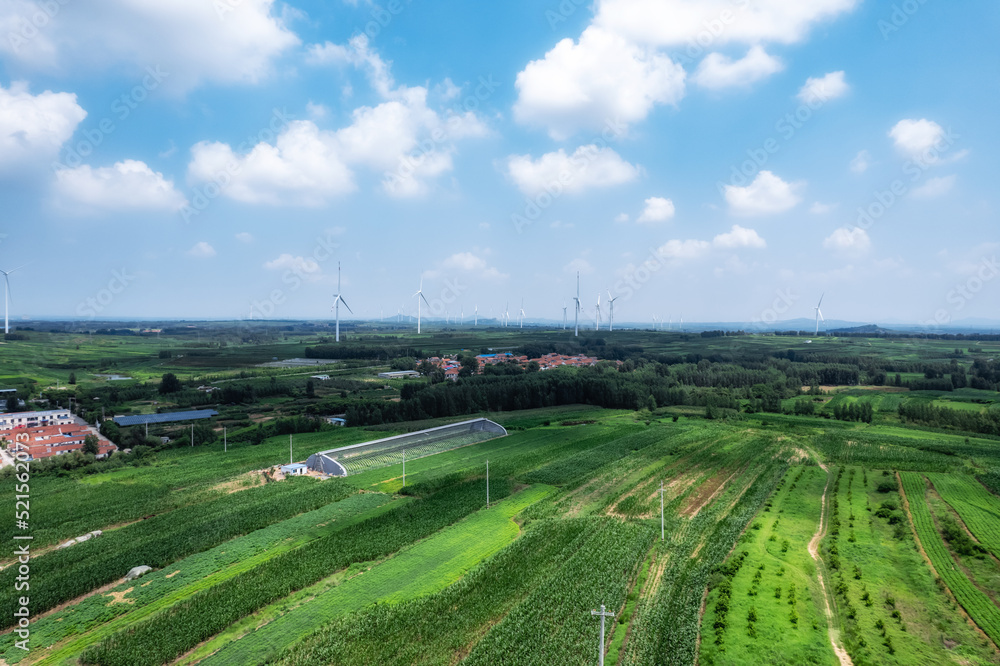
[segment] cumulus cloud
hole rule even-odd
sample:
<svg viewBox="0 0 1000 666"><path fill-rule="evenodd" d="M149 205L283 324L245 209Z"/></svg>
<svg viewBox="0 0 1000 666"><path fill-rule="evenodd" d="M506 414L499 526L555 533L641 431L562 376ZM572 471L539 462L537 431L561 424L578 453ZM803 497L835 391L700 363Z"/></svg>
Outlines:
<svg viewBox="0 0 1000 666"><path fill-rule="evenodd" d="M824 240L823 244L824 248L837 252L851 254L861 254L866 252L870 249L871 243L870 238L865 230L859 227L849 228L843 227L836 230L829 237Z"/></svg>
<svg viewBox="0 0 1000 666"><path fill-rule="evenodd" d="M236 239L244 243L250 243L254 241L253 235L247 232L240 232L235 235Z"/></svg>
<svg viewBox="0 0 1000 666"><path fill-rule="evenodd" d="M8 61L23 69L56 69L90 73L95 68L118 66L135 67L138 73L146 64L154 63L169 74L163 82L164 88L179 92L187 91L205 82L222 83L256 83L271 73L274 60L299 43L299 39L286 25L273 0L242 0L238 2L207 2L203 0L172 0L168 2L137 2L133 0L106 0L96 3L60 2L45 27L30 39L22 40L25 21L37 12L45 13L39 3L11 0L0 5L0 27L6 27L0 49Z"/></svg>
<svg viewBox="0 0 1000 666"><path fill-rule="evenodd" d="M312 258L300 256L295 256L288 253L284 253L272 260L264 263L263 267L267 270L272 271L280 271L286 274L294 274L307 281L312 282L318 281L322 276L321 268L318 262Z"/></svg>
<svg viewBox="0 0 1000 666"><path fill-rule="evenodd" d="M766 243L755 230L742 227L738 225L734 225L729 232L717 235L713 240L713 246L717 248L726 249L750 248L761 249L766 248Z"/></svg>
<svg viewBox="0 0 1000 666"><path fill-rule="evenodd" d="M506 279L510 276L500 272L497 268L490 266L486 260L475 253L466 251L453 254L442 261L436 269L425 272L424 277L430 279L452 276L463 272L473 278L495 281Z"/></svg>
<svg viewBox="0 0 1000 666"><path fill-rule="evenodd" d="M850 163L850 169L855 173L864 173L870 167L870 153L866 150L861 150Z"/></svg>
<svg viewBox="0 0 1000 666"><path fill-rule="evenodd" d="M519 123L545 128L554 139L563 140L581 130L622 132L631 123L644 119L656 104L675 104L683 97L685 86L685 71L667 56L634 44L613 33L591 26L583 32L578 41L563 39L540 60L531 61L515 78L518 98L514 106L514 117Z"/></svg>
<svg viewBox="0 0 1000 666"><path fill-rule="evenodd" d="M753 45L768 42L788 44L803 41L814 25L850 11L858 4L858 0L758 0L748 3L737 3L730 0L598 0L595 24L639 43L663 46L684 46L705 41L718 45L730 43Z"/></svg>
<svg viewBox="0 0 1000 666"><path fill-rule="evenodd" d="M202 241L195 244L192 248L188 250L186 254L194 258L205 259L216 256L217 252L209 243Z"/></svg>
<svg viewBox="0 0 1000 666"><path fill-rule="evenodd" d="M821 215L826 214L833 210L838 206L835 204L827 204L817 201L812 204L809 210L811 214Z"/></svg>
<svg viewBox="0 0 1000 666"><path fill-rule="evenodd" d="M645 208L637 220L639 224L654 224L664 222L673 218L675 213L675 207L671 199L659 197L652 197L645 200Z"/></svg>
<svg viewBox="0 0 1000 666"><path fill-rule="evenodd" d="M912 190L911 195L918 198L928 199L943 196L951 191L957 179L956 175L948 175L948 176L928 178L922 185Z"/></svg>
<svg viewBox="0 0 1000 666"><path fill-rule="evenodd" d="M674 239L666 242L657 249L657 255L663 259L683 260L700 258L709 252L711 248L711 243L704 241L691 239L685 240L680 240Z"/></svg>
<svg viewBox="0 0 1000 666"><path fill-rule="evenodd" d="M810 77L798 93L799 100L807 104L825 103L842 96L848 91L849 87L845 80L845 71L836 71L819 78Z"/></svg>
<svg viewBox="0 0 1000 666"><path fill-rule="evenodd" d="M890 130L889 135L893 140L898 151L909 158L918 160L925 163L932 163L938 160L938 153L942 152L946 132L938 123L925 119L902 119Z"/></svg>
<svg viewBox="0 0 1000 666"><path fill-rule="evenodd" d="M584 275L593 273L594 269L590 262L583 258L574 259L564 266L564 271L567 273L574 274L579 273Z"/></svg>
<svg viewBox="0 0 1000 666"><path fill-rule="evenodd" d="M729 185L725 186L725 198L734 214L745 216L756 216L783 213L795 207L802 199L796 192L802 187L802 183L788 183L768 170L762 170L750 185L743 187Z"/></svg>
<svg viewBox="0 0 1000 666"><path fill-rule="evenodd" d="M427 105L428 90L424 87L395 86L388 67L369 47L364 35L353 39L347 46L327 45L323 53L333 52L350 63L366 67L373 86L386 100L374 106L363 106L352 111L352 123L338 130L322 130L312 121L291 121L272 143L259 143L244 154L237 154L228 144L204 142L194 146L188 170L189 179L195 182L209 182L219 179L219 174L229 174L229 182L223 189L225 196L247 203L316 205L355 190L355 168L366 168L382 174L382 189L391 196L406 197L426 194L435 178L451 170L458 141L487 134L486 125L472 112L443 115ZM335 58L328 55L321 61L328 62Z"/></svg>
<svg viewBox="0 0 1000 666"><path fill-rule="evenodd" d="M46 91L36 95L29 94L27 83L15 82L7 90L0 84L0 170L18 169L56 158L61 148L72 136L80 122L88 115L77 103L76 94Z"/></svg>
<svg viewBox="0 0 1000 666"><path fill-rule="evenodd" d="M104 210L154 210L177 211L187 204L186 199L161 173L155 172L142 161L125 160L110 167L93 168L89 164L72 169L62 169L56 172L55 191L59 202L64 206L75 205Z"/></svg>
<svg viewBox="0 0 1000 666"><path fill-rule="evenodd" d="M635 179L640 173L640 169L624 160L611 148L600 148L593 144L580 147L570 156L563 149L543 155L536 160L529 155L513 155L508 157L506 166L508 175L521 191L528 195L533 196L547 190L554 192L577 193L594 188L615 186Z"/></svg>
<svg viewBox="0 0 1000 666"><path fill-rule="evenodd" d="M719 53L711 53L702 60L693 78L696 83L703 87L716 90L736 86L748 86L783 69L781 61L767 54L761 46L752 46L743 58L735 61Z"/></svg>

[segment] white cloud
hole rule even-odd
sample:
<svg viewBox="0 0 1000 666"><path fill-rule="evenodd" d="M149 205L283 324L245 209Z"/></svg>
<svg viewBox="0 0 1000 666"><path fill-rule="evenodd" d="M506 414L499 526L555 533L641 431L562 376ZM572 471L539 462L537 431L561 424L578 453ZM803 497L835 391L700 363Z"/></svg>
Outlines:
<svg viewBox="0 0 1000 666"><path fill-rule="evenodd" d="M354 110L351 124L338 130L320 130L313 121L292 121L272 144L260 143L245 154L237 156L227 144L202 142L194 147L188 171L191 181L206 182L216 180L221 173L232 173L231 183L222 190L226 196L248 203L318 205L355 189L354 168L363 167L382 174L382 189L391 196L403 197L421 195L428 191L434 179L453 168L452 158L459 140L487 135L488 129L474 112L443 115L428 106L426 87L395 87L387 64L368 47L367 38L361 35L345 46L331 44L313 48L326 55L313 58L324 63L340 58L350 63L366 67L373 86L386 100L375 106L363 106ZM233 163L239 168L226 168Z"/></svg>
<svg viewBox="0 0 1000 666"><path fill-rule="evenodd" d="M667 56L634 44L617 35L591 26L584 31L577 42L567 38L562 40L540 60L531 61L517 76L516 83L518 98L514 106L514 118L522 124L543 127L557 140L565 139L581 130L602 131L608 126L623 133L629 124L644 119L656 104L676 104L684 95L685 71Z"/></svg>
<svg viewBox="0 0 1000 666"><path fill-rule="evenodd" d="M950 175L941 177L933 177L928 179L920 186L912 190L912 196L925 199L934 198L945 195L951 191L957 179L956 175Z"/></svg>
<svg viewBox="0 0 1000 666"><path fill-rule="evenodd" d="M322 104L309 101L306 105L306 111L310 118L314 120L321 120L327 117L331 110L326 106Z"/></svg>
<svg viewBox="0 0 1000 666"><path fill-rule="evenodd" d="M195 244L186 254L194 258L205 259L216 256L217 252L209 243L202 241Z"/></svg>
<svg viewBox="0 0 1000 666"><path fill-rule="evenodd" d="M933 154L940 151L935 148L941 143L945 136L945 131L938 123L924 119L917 120L909 119L900 120L890 131L889 135L893 140L897 149L906 156L928 162L936 161L937 157ZM929 155L930 159L924 159Z"/></svg>
<svg viewBox="0 0 1000 666"><path fill-rule="evenodd" d="M236 239L243 243L250 243L254 241L253 235L247 232L240 232L235 235Z"/></svg>
<svg viewBox="0 0 1000 666"><path fill-rule="evenodd" d="M637 42L663 46L687 46L705 41L718 45L729 43L756 45L764 42L793 43L803 40L814 25L851 10L858 4L858 0L757 0L745 3L728 0L598 0L595 24Z"/></svg>
<svg viewBox="0 0 1000 666"><path fill-rule="evenodd" d="M870 153L866 150L861 150L850 163L850 169L856 173L864 173L870 167Z"/></svg>
<svg viewBox="0 0 1000 666"><path fill-rule="evenodd" d="M30 95L26 82L14 82L7 90L0 84L0 170L7 170L13 167L20 168L56 158L63 144L71 138L77 127L88 114L77 103L76 94L46 91L37 95Z"/></svg>
<svg viewBox="0 0 1000 666"><path fill-rule="evenodd" d="M321 132L312 121L293 121L277 138L274 144L260 143L245 154L237 155L228 144L201 142L192 148L192 158L187 170L190 181L202 183L212 182L224 175L229 175L230 182L223 190L225 196L245 203L270 204L292 203L302 205L319 205L329 198L353 191L355 186L352 172L344 162L343 156L334 136L328 132Z"/></svg>
<svg viewBox="0 0 1000 666"><path fill-rule="evenodd" d="M572 155L567 155L563 149L543 155L536 160L529 155L513 155L507 158L507 174L521 191L530 196L549 190L554 192L577 193L594 188L615 186L635 179L640 173L640 169L624 160L611 148L600 148L593 144L579 147Z"/></svg>
<svg viewBox="0 0 1000 666"><path fill-rule="evenodd" d="M385 98L392 95L395 84L391 71L391 63L387 63L370 46L370 42L366 34L359 34L350 39L346 45L340 45L328 41L321 45L311 45L308 49L307 62L316 65L330 64L349 65L362 68L368 77L374 89Z"/></svg>
<svg viewBox="0 0 1000 666"><path fill-rule="evenodd" d="M489 265L486 260L472 252L459 252L448 257L442 262L437 270L427 271L423 276L429 279L434 279L445 276L453 275L457 272L463 272L477 278L496 281L506 279L509 275L501 273L498 269Z"/></svg>
<svg viewBox="0 0 1000 666"><path fill-rule="evenodd" d="M571 274L579 273L585 275L593 273L595 268L584 258L576 258L571 261L564 267L564 271Z"/></svg>
<svg viewBox="0 0 1000 666"><path fill-rule="evenodd" d="M822 104L842 96L848 92L849 87L845 80L845 71L835 71L827 74L820 78L808 78L805 84L798 93L799 100L807 104Z"/></svg>
<svg viewBox="0 0 1000 666"><path fill-rule="evenodd" d="M549 225L551 229L571 229L575 228L575 224L566 222L560 220L556 220Z"/></svg>
<svg viewBox="0 0 1000 666"><path fill-rule="evenodd" d="M225 83L256 83L268 75L276 58L299 43L297 36L286 27L284 19L276 13L275 0L242 0L238 2L207 2L203 0L172 0L168 2L139 2L135 0L105 0L95 3L60 2L47 24L30 39L19 42L8 37L11 33L21 35L25 18L44 11L39 4L17 0L9 0L0 6L0 27L9 27L0 43L0 51L8 62L27 69L56 69L92 73L93 69L124 65L141 78L146 65L153 64L168 74L161 85L182 93L204 82Z"/></svg>
<svg viewBox="0 0 1000 666"><path fill-rule="evenodd" d="M745 187L740 187L729 185L725 186L725 197L733 213L738 215L749 216L776 214L788 211L801 201L801 197L796 193L801 187L802 183L788 183L769 171L765 170L760 172L751 184Z"/></svg>
<svg viewBox="0 0 1000 666"><path fill-rule="evenodd" d="M173 182L165 179L161 173L155 172L143 162L134 160L125 160L110 167L92 168L89 164L72 169L62 169L56 172L55 192L62 206L80 205L96 209L110 210L139 209L177 211L187 204L185 197L174 188Z"/></svg>
<svg viewBox="0 0 1000 666"><path fill-rule="evenodd" d="M766 247L766 243L755 230L744 228L735 224L729 232L717 235L713 240L713 246L717 248L727 249L750 248L762 249Z"/></svg>
<svg viewBox="0 0 1000 666"><path fill-rule="evenodd" d="M311 258L299 256L294 256L288 253L283 253L273 260L267 262L263 265L265 269L272 271L282 271L287 274L294 274L307 281L312 282L318 281L322 276L321 268L318 262Z"/></svg>
<svg viewBox="0 0 1000 666"><path fill-rule="evenodd" d="M837 208L837 204L827 204L817 201L812 204L809 211L812 214L820 215L827 214L836 208Z"/></svg>
<svg viewBox="0 0 1000 666"><path fill-rule="evenodd" d="M614 223L621 224L629 222L630 217L628 214L623 212L617 215L614 219Z"/></svg>
<svg viewBox="0 0 1000 666"><path fill-rule="evenodd" d="M697 84L703 87L716 90L736 86L748 86L783 69L781 61L767 54L761 46L757 45L750 48L743 58L735 61L719 53L711 53L702 60L693 78Z"/></svg>
<svg viewBox="0 0 1000 666"><path fill-rule="evenodd" d="M675 213L675 207L672 200L660 197L652 197L645 200L645 208L637 220L639 224L653 224L667 221L673 218Z"/></svg>
<svg viewBox="0 0 1000 666"><path fill-rule="evenodd" d="M668 241L657 249L656 254L662 258L667 259L683 260L700 258L706 254L711 249L711 245L708 241L694 240L675 240Z"/></svg>
<svg viewBox="0 0 1000 666"><path fill-rule="evenodd" d="M823 243L824 248L838 252L850 254L861 254L866 252L870 249L871 243L870 239L867 233L864 229L857 227L849 229L845 227L836 229L832 235L825 239Z"/></svg>

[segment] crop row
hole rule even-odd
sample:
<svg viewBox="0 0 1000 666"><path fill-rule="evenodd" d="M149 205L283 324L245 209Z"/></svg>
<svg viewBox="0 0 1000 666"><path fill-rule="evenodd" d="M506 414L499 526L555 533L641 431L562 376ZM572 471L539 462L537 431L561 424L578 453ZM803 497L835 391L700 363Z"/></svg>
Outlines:
<svg viewBox="0 0 1000 666"><path fill-rule="evenodd" d="M378 604L363 611L327 624L282 654L277 663L283 666L317 666L334 663L346 666L366 666L370 664L412 664L435 660L444 661L480 637L485 630L503 617L532 590L553 575L583 547L600 529L601 522L583 519L536 522L516 541L441 593L398 604Z"/></svg>
<svg viewBox="0 0 1000 666"><path fill-rule="evenodd" d="M1000 641L1000 611L991 599L974 586L963 572L955 567L954 561L936 528L925 497L926 483L922 475L905 471L902 475L903 486L917 535L923 547L939 576L973 620L995 643Z"/></svg>
<svg viewBox="0 0 1000 666"><path fill-rule="evenodd" d="M713 569L724 561L746 526L775 489L789 466L786 461L770 456L768 447L758 453L767 464L754 466L734 483L741 484L753 480L742 494L733 487L693 519L682 542L671 549L671 563L663 573L659 590L639 611L639 624L632 630L635 637L628 645L623 663L632 666L659 664L691 664L696 658L701 599ZM731 503L732 509L725 512ZM697 548L697 557L692 556Z"/></svg>
<svg viewBox="0 0 1000 666"><path fill-rule="evenodd" d="M89 596L78 603L32 622L31 640L35 650L42 650L71 636L76 644L93 643L123 626L209 586L239 573L270 557L297 547L311 540L339 530L372 514L391 500L390 496L364 492L226 542L206 551L184 558L166 569L146 575L141 583L124 583L108 591L122 596L122 603L109 603L107 594ZM26 656L23 651L15 648L16 634L0 635L0 658L15 663ZM59 649L73 649L66 644Z"/></svg>
<svg viewBox="0 0 1000 666"><path fill-rule="evenodd" d="M188 555L200 552L233 538L346 497L354 491L340 481L318 483L311 479L296 479L221 496L213 500L180 508L128 526L70 548L55 551L33 561L30 594L32 612L40 613L122 577L133 567L143 565L160 568ZM0 627L10 626L14 617L16 596L6 594L0 602ZM16 568L11 567L0 573L0 584L12 590Z"/></svg>
<svg viewBox="0 0 1000 666"><path fill-rule="evenodd" d="M141 666L168 662L242 618L275 601L316 582L354 563L379 559L416 540L427 536L482 507L486 489L484 481L470 481L449 487L431 496L391 510L379 516L275 558L184 601L147 621L115 635L84 653L83 663L110 666ZM510 493L510 483L495 479L491 484L491 496L499 500Z"/></svg>
<svg viewBox="0 0 1000 666"><path fill-rule="evenodd" d="M980 543L995 556L1000 557L1000 499L988 491L972 477L955 475L935 474L929 476L935 488L946 502L957 511L962 520Z"/></svg>
<svg viewBox="0 0 1000 666"><path fill-rule="evenodd" d="M598 526L582 546L561 568L509 612L471 651L464 663L469 666L517 664L521 666L580 663L591 663L598 646L599 620L589 612L603 605L616 614L623 606L631 584L656 534L651 525L625 522L606 517L588 519Z"/></svg>

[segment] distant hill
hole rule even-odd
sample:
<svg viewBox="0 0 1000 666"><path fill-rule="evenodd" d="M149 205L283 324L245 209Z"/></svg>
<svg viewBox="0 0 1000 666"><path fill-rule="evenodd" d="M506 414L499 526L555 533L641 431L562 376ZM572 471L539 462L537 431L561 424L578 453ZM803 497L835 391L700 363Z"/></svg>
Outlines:
<svg viewBox="0 0 1000 666"><path fill-rule="evenodd" d="M899 332L888 329L872 324L859 326L846 328L834 329L829 331L830 334L869 335L891 335Z"/></svg>

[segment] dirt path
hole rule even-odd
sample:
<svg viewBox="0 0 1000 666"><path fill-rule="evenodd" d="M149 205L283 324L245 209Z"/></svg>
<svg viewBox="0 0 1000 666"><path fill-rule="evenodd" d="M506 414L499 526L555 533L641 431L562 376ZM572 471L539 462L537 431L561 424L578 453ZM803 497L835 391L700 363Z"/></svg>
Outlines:
<svg viewBox="0 0 1000 666"><path fill-rule="evenodd" d="M819 554L819 544L826 533L826 511L827 497L831 480L830 472L826 466L817 460L820 467L828 475L821 502L821 516L818 528L808 545L808 552L817 565L817 577L823 596L829 636L831 644L841 666L853 666L852 660L839 641L840 633L834 621L833 613L824 579L822 564Z"/></svg>

